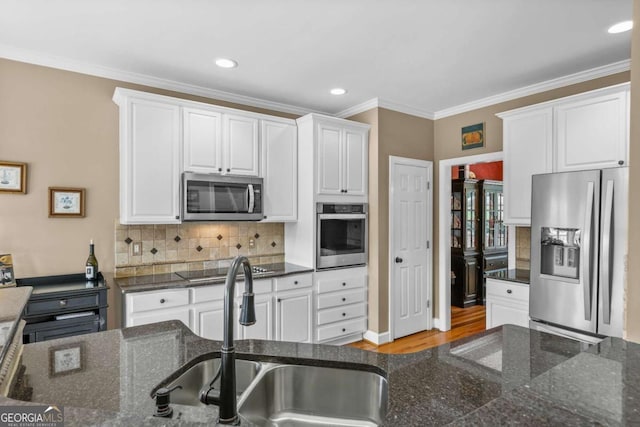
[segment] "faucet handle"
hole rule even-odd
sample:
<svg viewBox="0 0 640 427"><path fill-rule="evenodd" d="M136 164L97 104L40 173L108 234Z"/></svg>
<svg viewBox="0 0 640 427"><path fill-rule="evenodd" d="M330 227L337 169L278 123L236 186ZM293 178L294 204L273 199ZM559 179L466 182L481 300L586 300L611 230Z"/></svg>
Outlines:
<svg viewBox="0 0 640 427"><path fill-rule="evenodd" d="M241 325L245 326L249 326L255 324L256 320L254 300L254 294L245 292L243 295L240 317L239 321Z"/></svg>

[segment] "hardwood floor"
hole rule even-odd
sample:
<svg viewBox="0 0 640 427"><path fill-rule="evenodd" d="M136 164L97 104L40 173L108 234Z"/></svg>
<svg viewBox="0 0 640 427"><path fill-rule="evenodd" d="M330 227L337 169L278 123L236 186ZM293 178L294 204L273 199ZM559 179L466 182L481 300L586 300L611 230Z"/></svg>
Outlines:
<svg viewBox="0 0 640 427"><path fill-rule="evenodd" d="M472 335L485 330L485 306L477 305L464 309L451 306L451 330L443 332L436 329L417 333L409 336L398 339L391 343L385 344L379 346L364 340L350 344L350 346L366 350L377 352L399 354L416 352Z"/></svg>

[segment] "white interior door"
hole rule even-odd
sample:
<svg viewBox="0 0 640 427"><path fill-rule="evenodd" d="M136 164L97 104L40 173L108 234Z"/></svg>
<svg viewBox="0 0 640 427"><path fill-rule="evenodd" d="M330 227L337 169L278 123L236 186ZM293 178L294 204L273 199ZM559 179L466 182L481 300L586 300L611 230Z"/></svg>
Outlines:
<svg viewBox="0 0 640 427"><path fill-rule="evenodd" d="M390 294L391 330L393 339L425 330L430 327L431 311L432 252L430 246L432 220L431 197L432 163L425 161L392 157L390 159L390 203Z"/></svg>

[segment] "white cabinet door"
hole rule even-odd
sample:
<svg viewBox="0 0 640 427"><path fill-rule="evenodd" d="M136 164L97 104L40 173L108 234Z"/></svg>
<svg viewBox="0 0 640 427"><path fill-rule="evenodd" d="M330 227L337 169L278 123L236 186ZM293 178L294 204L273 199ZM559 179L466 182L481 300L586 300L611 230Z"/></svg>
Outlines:
<svg viewBox="0 0 640 427"><path fill-rule="evenodd" d="M218 173L222 172L222 123L221 114L213 111L195 109L191 108L183 108L183 136L184 170L187 171L203 173Z"/></svg>
<svg viewBox="0 0 640 427"><path fill-rule="evenodd" d="M266 295L256 295L254 301L256 317L256 324L249 326L243 326L238 323L239 336L243 339L254 339L273 340L273 298L271 294ZM239 315L235 317L239 319Z"/></svg>
<svg viewBox="0 0 640 427"><path fill-rule="evenodd" d="M262 157L262 175L264 179L264 186L263 197L265 220L271 222L297 221L297 130L296 125L273 121L262 120L261 133Z"/></svg>
<svg viewBox="0 0 640 427"><path fill-rule="evenodd" d="M312 299L313 291L310 289L306 291L289 292L277 294L276 311L276 340L282 341L311 343L313 341L312 334L313 327L312 322Z"/></svg>
<svg viewBox="0 0 640 427"><path fill-rule="evenodd" d="M224 301L222 300L200 304L195 306L195 322L196 326L195 330L196 334L204 338L223 341L224 305ZM237 326L234 330L234 339L237 335Z"/></svg>
<svg viewBox="0 0 640 427"><path fill-rule="evenodd" d="M367 193L367 182L368 158L367 153L368 149L367 138L367 133L359 130L354 130L346 129L344 133L345 156L344 175L344 182L343 187L347 195L365 196Z"/></svg>
<svg viewBox="0 0 640 427"><path fill-rule="evenodd" d="M529 327L529 315L528 306L525 304L521 304L499 298L491 298L488 296L486 300L486 327L491 328L506 324L512 324L524 327Z"/></svg>
<svg viewBox="0 0 640 427"><path fill-rule="evenodd" d="M331 126L320 123L317 128L317 163L318 167L317 194L338 195L343 194L343 180L344 166L342 136L342 128Z"/></svg>
<svg viewBox="0 0 640 427"><path fill-rule="evenodd" d="M503 117L504 184L504 223L511 224L529 225L531 220L531 177L535 174L552 172L552 107L541 109Z"/></svg>
<svg viewBox="0 0 640 427"><path fill-rule="evenodd" d="M223 114L224 132L224 136L223 155L226 161L226 165L223 173L238 175L255 176L259 176L259 148L258 119L239 115Z"/></svg>
<svg viewBox="0 0 640 427"><path fill-rule="evenodd" d="M570 102L561 104L555 108L555 117L557 129L555 172L615 167L627 164L628 142L628 111L627 92L623 90L595 97L590 96Z"/></svg>
<svg viewBox="0 0 640 427"><path fill-rule="evenodd" d="M179 194L181 169L180 152L180 111L179 106L131 97L124 97L118 100L120 108L120 223L125 224L167 224L180 222Z"/></svg>

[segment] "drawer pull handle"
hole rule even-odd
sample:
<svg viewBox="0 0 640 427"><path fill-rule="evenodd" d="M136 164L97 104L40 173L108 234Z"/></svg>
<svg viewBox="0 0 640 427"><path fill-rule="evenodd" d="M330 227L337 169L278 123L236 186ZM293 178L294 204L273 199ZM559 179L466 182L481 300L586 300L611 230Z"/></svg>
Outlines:
<svg viewBox="0 0 640 427"><path fill-rule="evenodd" d="M160 298L160 303L163 304L167 301L163 298L161 300Z"/></svg>
<svg viewBox="0 0 640 427"><path fill-rule="evenodd" d="M60 306L63 307L67 306L67 300L60 300L59 303Z"/></svg>
<svg viewBox="0 0 640 427"><path fill-rule="evenodd" d="M294 280L294 285L297 285L298 283L297 279L295 282Z"/></svg>
<svg viewBox="0 0 640 427"><path fill-rule="evenodd" d="M507 289L507 293L510 294L512 293L512 290L511 289Z"/></svg>
<svg viewBox="0 0 640 427"><path fill-rule="evenodd" d="M344 303L346 300L346 298L343 297L342 300Z"/></svg>
<svg viewBox="0 0 640 427"><path fill-rule="evenodd" d="M342 328L342 332L346 332L346 328Z"/></svg>
<svg viewBox="0 0 640 427"><path fill-rule="evenodd" d="M345 317L346 315L346 313L342 313L342 316Z"/></svg>
<svg viewBox="0 0 640 427"><path fill-rule="evenodd" d="M343 281L342 286L346 286L346 282L344 282Z"/></svg>

